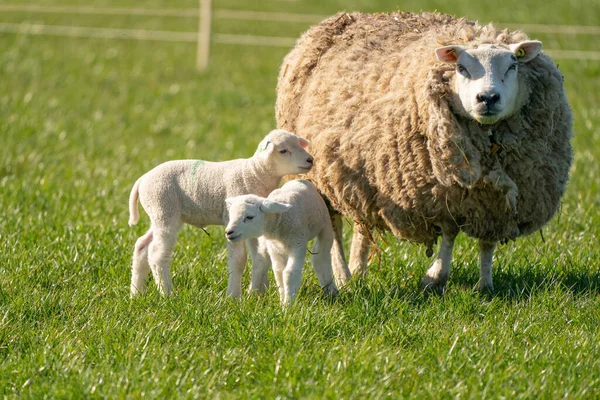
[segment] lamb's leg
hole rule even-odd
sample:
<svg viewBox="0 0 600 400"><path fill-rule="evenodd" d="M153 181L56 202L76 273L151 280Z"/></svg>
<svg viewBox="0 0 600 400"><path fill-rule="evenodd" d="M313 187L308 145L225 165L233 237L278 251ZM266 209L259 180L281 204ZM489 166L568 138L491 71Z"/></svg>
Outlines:
<svg viewBox="0 0 600 400"><path fill-rule="evenodd" d="M264 292L269 287L268 272L271 264L271 260L268 253L266 245L262 239L255 238L247 240L247 244L250 254L252 262L252 268L251 285L249 289L250 292L259 294Z"/></svg>
<svg viewBox="0 0 600 400"><path fill-rule="evenodd" d="M172 283L170 273L170 265L179 227L172 229L165 230L152 227L153 233L153 239L148 248L148 258L150 266L152 270L153 276L161 294L168 295L172 292Z"/></svg>
<svg viewBox="0 0 600 400"><path fill-rule="evenodd" d="M243 272L247 258L245 244L242 240L242 242L232 243L228 240L227 244L228 250L228 267L229 275L227 293L228 294L235 298L241 298Z"/></svg>
<svg viewBox="0 0 600 400"><path fill-rule="evenodd" d="M284 305L288 305L292 304L299 290L301 283L303 267L307 249L306 245L296 248L292 248L288 257L287 263L283 272L283 280L285 297L283 303Z"/></svg>
<svg viewBox="0 0 600 400"><path fill-rule="evenodd" d="M133 255L131 283L130 288L130 296L134 297L146 291L146 282L150 271L150 267L148 259L148 247L151 242L153 237L152 230L150 229L136 241Z"/></svg>
<svg viewBox="0 0 600 400"><path fill-rule="evenodd" d="M332 264L332 257L333 231L326 228L318 235L313 246L311 258L312 264L320 285L325 294L332 296L337 295L338 291L333 277Z"/></svg>
<svg viewBox="0 0 600 400"><path fill-rule="evenodd" d="M350 257L350 264L349 268L352 276L364 277L367 273L368 259L371 247L371 243L369 237L369 232L359 224L354 224L354 229L352 239Z"/></svg>
<svg viewBox="0 0 600 400"><path fill-rule="evenodd" d="M351 277L351 273L345 258L343 243L343 222L341 214L337 213L330 214L333 228L334 236L331 252L331 261L336 282L338 287L343 287L348 282Z"/></svg>
<svg viewBox="0 0 600 400"><path fill-rule="evenodd" d="M441 294L444 292L447 281L449 277L452 258L452 253L455 239L457 234L455 233L442 233L442 241L437 259L434 262L422 280L422 289L432 289Z"/></svg>
<svg viewBox="0 0 600 400"><path fill-rule="evenodd" d="M489 241L479 240L480 258L480 279L477 285L476 289L481 292L487 292L492 293L494 289L493 287L492 272L492 266L493 254L497 243L493 241Z"/></svg>
<svg viewBox="0 0 600 400"><path fill-rule="evenodd" d="M272 266L278 289L279 293L280 300L283 304L285 300L285 294L283 276L283 270L284 270L288 260L287 255L283 255L271 248L269 250L270 257L271 255Z"/></svg>

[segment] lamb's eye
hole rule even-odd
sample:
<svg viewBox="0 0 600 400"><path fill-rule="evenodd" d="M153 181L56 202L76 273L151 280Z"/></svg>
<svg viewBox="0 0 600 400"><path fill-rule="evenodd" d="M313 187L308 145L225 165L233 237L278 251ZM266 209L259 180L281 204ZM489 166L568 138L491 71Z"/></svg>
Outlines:
<svg viewBox="0 0 600 400"><path fill-rule="evenodd" d="M457 66L457 71L461 74L467 76L469 75L468 71L463 65L459 64Z"/></svg>
<svg viewBox="0 0 600 400"><path fill-rule="evenodd" d="M286 154L288 151L289 150L283 149L278 152L281 154Z"/></svg>
<svg viewBox="0 0 600 400"><path fill-rule="evenodd" d="M248 220L251 220L255 217L253 216L246 216L247 221Z"/></svg>
<svg viewBox="0 0 600 400"><path fill-rule="evenodd" d="M508 69L508 71L515 70L517 69L517 64L515 63L516 64L512 64Z"/></svg>

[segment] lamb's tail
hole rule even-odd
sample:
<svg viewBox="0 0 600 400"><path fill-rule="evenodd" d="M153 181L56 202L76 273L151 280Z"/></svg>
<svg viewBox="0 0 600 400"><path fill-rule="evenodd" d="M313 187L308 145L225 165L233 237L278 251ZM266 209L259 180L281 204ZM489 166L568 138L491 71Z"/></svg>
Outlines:
<svg viewBox="0 0 600 400"><path fill-rule="evenodd" d="M128 222L130 226L137 224L139 220L139 213L138 204L139 194L138 190L141 179L140 177L135 183L131 191L129 199L129 209L130 217Z"/></svg>

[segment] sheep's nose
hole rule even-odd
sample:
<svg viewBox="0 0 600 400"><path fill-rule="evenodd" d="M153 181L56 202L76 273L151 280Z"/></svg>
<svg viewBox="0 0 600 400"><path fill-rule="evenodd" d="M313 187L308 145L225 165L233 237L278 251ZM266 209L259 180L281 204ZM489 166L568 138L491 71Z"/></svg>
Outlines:
<svg viewBox="0 0 600 400"><path fill-rule="evenodd" d="M228 237L234 235L235 231L233 229L229 229L231 230L226 231L226 236Z"/></svg>
<svg viewBox="0 0 600 400"><path fill-rule="evenodd" d="M306 163L313 164L313 157L308 157L306 161L308 162Z"/></svg>
<svg viewBox="0 0 600 400"><path fill-rule="evenodd" d="M479 103L483 103L487 106L490 107L497 103L500 99L500 95L497 93L493 92L489 92L487 93L480 93L476 95L476 99Z"/></svg>

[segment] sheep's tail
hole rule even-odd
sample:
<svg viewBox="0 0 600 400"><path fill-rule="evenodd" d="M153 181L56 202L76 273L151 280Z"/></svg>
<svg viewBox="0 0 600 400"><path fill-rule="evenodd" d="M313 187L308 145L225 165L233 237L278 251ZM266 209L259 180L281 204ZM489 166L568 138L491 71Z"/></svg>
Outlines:
<svg viewBox="0 0 600 400"><path fill-rule="evenodd" d="M129 199L129 214L130 212L129 225L131 226L136 225L139 220L139 211L138 206L139 192L138 190L141 179L140 177L135 183L131 191Z"/></svg>

